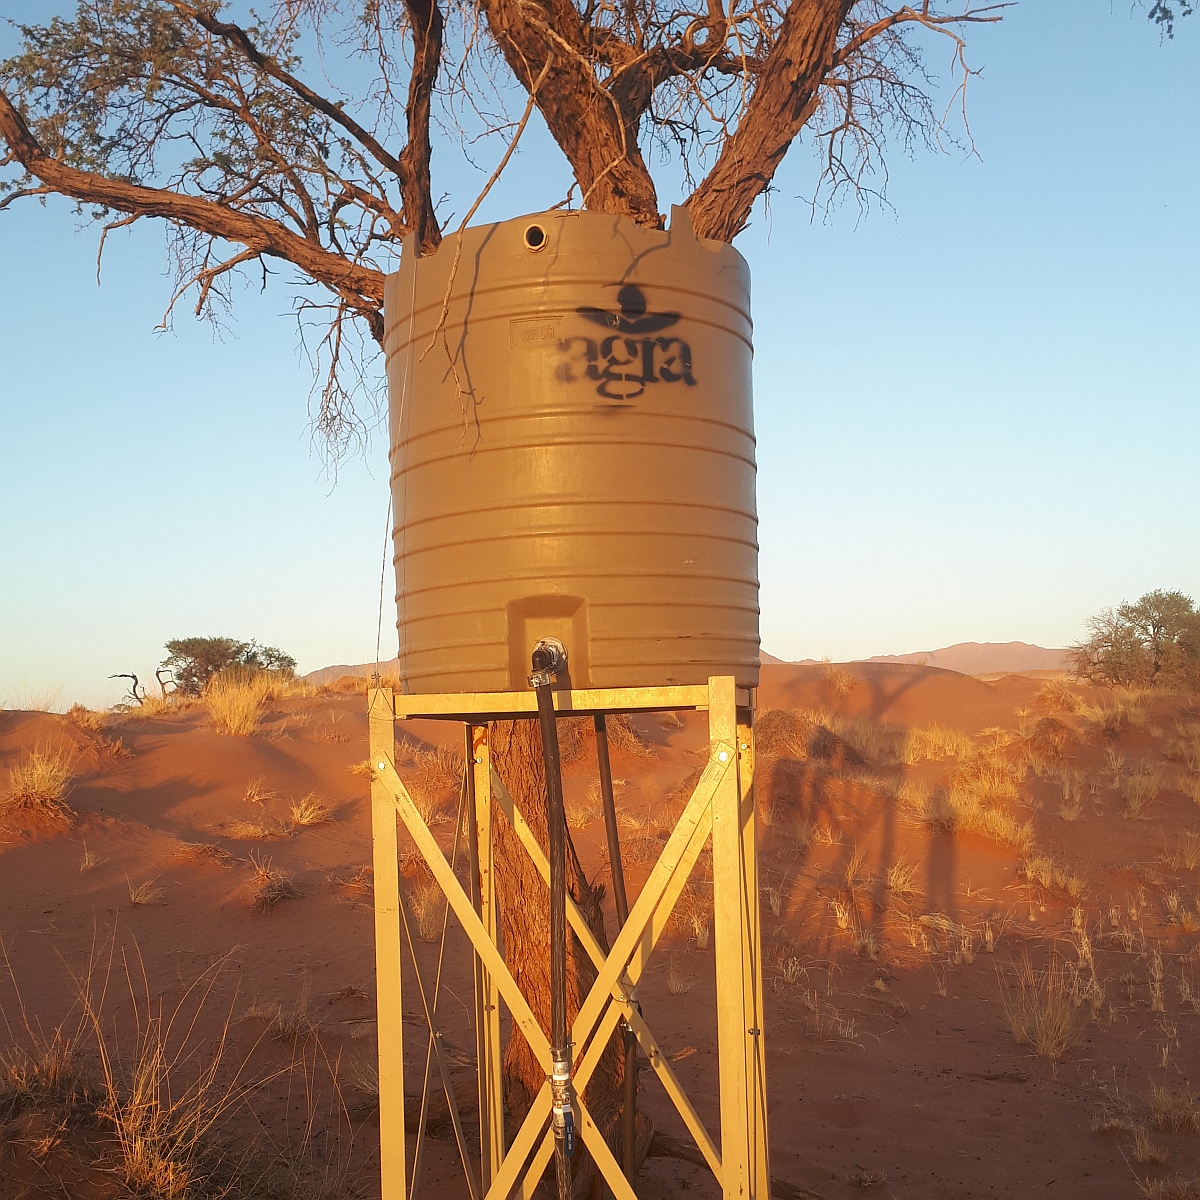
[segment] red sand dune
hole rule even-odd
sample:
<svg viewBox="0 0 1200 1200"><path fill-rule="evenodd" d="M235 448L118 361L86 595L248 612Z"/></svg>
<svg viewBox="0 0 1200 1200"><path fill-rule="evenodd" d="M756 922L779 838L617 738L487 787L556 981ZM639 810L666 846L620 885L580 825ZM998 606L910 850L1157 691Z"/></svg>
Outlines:
<svg viewBox="0 0 1200 1200"><path fill-rule="evenodd" d="M1200 1135L1157 1128L1153 1088L1200 1087L1200 912L1197 810L1200 734L1197 708L1180 697L1122 698L1074 688L1090 711L1071 712L1022 675L984 682L925 665L765 665L759 707L805 710L803 744L760 758L761 861L773 1173L824 1197L1136 1196L1139 1182L1200 1175ZM12 976L0 979L9 1053L35 1029L74 1028L75 978L97 952L96 978L109 977L105 1012L127 1036L141 992L172 1010L206 971L217 972L191 1037L201 1059L212 1054L228 1018L226 1064L247 1063L247 1075L275 1074L226 1132L237 1139L259 1135L267 1158L330 1173L332 1195L377 1196L376 1131L364 1077L374 1046L368 784L350 769L367 754L363 695L332 691L275 702L253 737L218 734L205 707L111 718L96 732L49 714L0 712L0 790L31 749L65 747L73 758L72 825L47 824L11 807L0 815L0 929ZM712 1001L713 961L701 878L640 991L645 1012L709 1128L718 1128ZM6 1103L0 1090L0 1196L118 1197L112 1146L99 1127L57 1128L48 1108ZM635 719L647 750L617 750L614 764L632 887L640 887L678 801L670 791L702 761L704 718L695 714L678 725L660 715ZM919 818L917 795L978 777L979 761L1020 776L1014 797L988 801L1032 829L1031 867L1018 849L965 827L951 834ZM1037 970L1057 953L1070 986L1072 1041L1057 1064L1017 1042L1005 1014L1021 998L1015 975L1026 957ZM457 726L400 725L402 773L419 776L444 816L434 831L450 854L455 793L422 748L458 745ZM471 974L463 939L451 927L441 1012L469 1093ZM603 878L602 825L587 795L596 777L587 740L565 778L574 839L586 864ZM672 1159L652 1158L640 1176L639 1196L718 1195L703 1171ZM422 1194L467 1195L444 1128L426 1144ZM936 725L974 738L956 757L904 762L905 731ZM405 998L408 1091L418 1091L425 1044L415 979L408 970ZM295 893L265 912L254 909L255 861L289 872ZM667 1134L686 1136L650 1073L639 1102ZM294 827L290 807L312 795L330 812L328 823ZM162 892L151 905L133 905L130 891L147 882ZM417 953L432 976L437 945L417 940ZM405 884L417 894L423 876L406 856Z"/></svg>

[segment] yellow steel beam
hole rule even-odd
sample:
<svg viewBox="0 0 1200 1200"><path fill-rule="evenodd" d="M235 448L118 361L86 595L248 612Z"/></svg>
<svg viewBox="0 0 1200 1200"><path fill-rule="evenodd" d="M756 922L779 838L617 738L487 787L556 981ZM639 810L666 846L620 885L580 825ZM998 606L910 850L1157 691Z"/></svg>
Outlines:
<svg viewBox="0 0 1200 1200"><path fill-rule="evenodd" d="M520 1029L539 1064L549 1073L551 1065L549 1042L520 991L506 968L503 959L465 893L391 763L381 756L372 756L372 765L375 775L385 786L395 807L465 932L497 985L514 1021Z"/></svg>
<svg viewBox="0 0 1200 1200"><path fill-rule="evenodd" d="M716 1174L720 1176L720 1157L715 1143L700 1119L652 1032L628 998L645 968L648 955L640 953L640 944L629 970L620 977L611 992L613 1003L629 1023L652 1066L697 1144ZM493 770L492 789L500 805L544 881L549 885L549 867L545 855L499 776ZM655 911L665 923L709 834L708 826L700 822L680 864ZM573 930L597 969L603 966L606 956L572 897L567 895L567 916ZM603 1045L608 1035L597 1031L589 1046ZM584 1049L576 1042L576 1055Z"/></svg>
<svg viewBox="0 0 1200 1200"><path fill-rule="evenodd" d="M401 964L397 816L389 791L377 774L372 781L372 837L375 896L374 901L379 1079L379 1115L382 1200L405 1200L405 1139L403 1069ZM369 695L369 734L372 762L394 765L394 715L391 689L373 689Z"/></svg>
<svg viewBox="0 0 1200 1200"><path fill-rule="evenodd" d="M664 893L680 873L685 881L693 863L686 861L686 855L700 826L707 816L714 795L722 781L731 779L736 792L736 773L732 772L734 751L734 732L731 728L729 738L711 740L711 757L694 792L644 886L577 1016L572 1029L572 1041L577 1046L585 1043L607 1003L614 986L636 952L646 960L666 921L656 913Z"/></svg>
<svg viewBox="0 0 1200 1200"><path fill-rule="evenodd" d="M714 901L714 933L721 1126L722 1189L725 1200L743 1200L754 1195L751 1182L745 1014L743 1004L744 989L751 983L745 979L743 945L748 932L744 918L744 879L741 831L741 796L736 770L723 776L713 798L712 817ZM736 701L733 678L710 679L710 739L715 743L737 741Z"/></svg>
<svg viewBox="0 0 1200 1200"><path fill-rule="evenodd" d="M743 939L743 1024L746 1031L746 1055L748 1079L748 1125L750 1165L754 1197L768 1200L770 1193L770 1179L766 1105L765 1054L761 936L761 908L758 885L755 750L752 709L739 708L737 730L740 797L740 830L742 854L742 886L743 912L746 929Z"/></svg>
<svg viewBox="0 0 1200 1200"><path fill-rule="evenodd" d="M668 687L565 690L553 693L557 712L587 714L602 712L703 709L708 705L708 687L701 685ZM395 697L396 717L400 719L419 717L454 717L466 720L537 714L536 694L531 690L527 692L481 692L399 695Z"/></svg>
<svg viewBox="0 0 1200 1200"><path fill-rule="evenodd" d="M504 1117L499 992L477 953L474 957L478 1078L482 1179L485 1192L502 1163L504 1155ZM492 944L498 941L498 915L494 867L490 749L486 725L469 725L465 727L470 810L468 835L471 858L472 901Z"/></svg>

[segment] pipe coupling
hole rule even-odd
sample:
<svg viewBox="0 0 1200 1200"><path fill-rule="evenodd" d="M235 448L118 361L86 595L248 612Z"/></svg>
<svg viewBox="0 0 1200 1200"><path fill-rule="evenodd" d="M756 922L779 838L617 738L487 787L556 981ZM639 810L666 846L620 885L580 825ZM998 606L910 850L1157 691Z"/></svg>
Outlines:
<svg viewBox="0 0 1200 1200"><path fill-rule="evenodd" d="M554 638L545 638L538 641L532 653L531 660L532 673L528 677L529 685L535 688L548 685L558 673L565 668L567 660L567 652L562 642Z"/></svg>
<svg viewBox="0 0 1200 1200"><path fill-rule="evenodd" d="M562 1141L565 1155L569 1158L574 1152L574 1121L573 1104L574 1094L571 1079L571 1061L569 1052L553 1051L552 1072L550 1077L552 1108L552 1127L555 1138Z"/></svg>

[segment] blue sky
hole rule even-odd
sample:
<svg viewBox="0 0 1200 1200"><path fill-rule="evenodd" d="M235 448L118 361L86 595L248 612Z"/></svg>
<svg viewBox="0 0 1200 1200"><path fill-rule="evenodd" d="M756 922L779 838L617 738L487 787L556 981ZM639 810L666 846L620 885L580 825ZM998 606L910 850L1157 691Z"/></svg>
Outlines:
<svg viewBox="0 0 1200 1200"><path fill-rule="evenodd" d="M754 276L763 646L779 656L849 658L977 640L1064 644L1081 635L1088 613L1157 587L1177 587L1200 599L1200 135L1200 19L1183 22L1174 42L1162 42L1140 10L1088 0L1028 1L971 37L970 122L979 156L892 153L888 207L811 215L812 159L797 146L780 173L770 207L737 242ZM22 204L0 215L0 702L113 702L121 690L108 673L153 670L169 637L220 632L281 645L304 669L374 658L387 507L386 447L382 435L331 478L312 443L307 406L312 374L299 348L284 278L240 295L232 327L220 338L182 312L167 333L155 331L168 295L161 230L148 223L110 239L98 288L95 230L79 227L68 203ZM558 201L568 176L556 150L534 128L479 219L510 217ZM389 577L381 620L384 655L396 650ZM459 213L478 183L451 170ZM945 72L950 55L935 45L930 64ZM42 5L5 5L30 17Z"/></svg>

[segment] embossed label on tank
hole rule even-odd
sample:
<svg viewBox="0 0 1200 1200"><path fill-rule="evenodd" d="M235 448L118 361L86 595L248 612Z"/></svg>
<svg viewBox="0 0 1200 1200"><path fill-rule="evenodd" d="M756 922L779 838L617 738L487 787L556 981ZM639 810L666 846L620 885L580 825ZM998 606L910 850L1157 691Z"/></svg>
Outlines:
<svg viewBox="0 0 1200 1200"><path fill-rule="evenodd" d="M547 317L511 319L510 324L510 348L514 350L525 348L537 348L558 344L563 340L562 316Z"/></svg>
<svg viewBox="0 0 1200 1200"><path fill-rule="evenodd" d="M624 285L618 293L618 309L614 311L585 306L575 311L591 323L615 331L607 337L571 336L559 341L558 348L563 356L556 371L556 377L560 382L573 383L585 378L597 382L597 394L608 400L627 401L642 395L648 385L680 383L695 386L690 345L679 337L648 337L679 322L680 314L671 312L648 312L644 292L636 285Z"/></svg>

